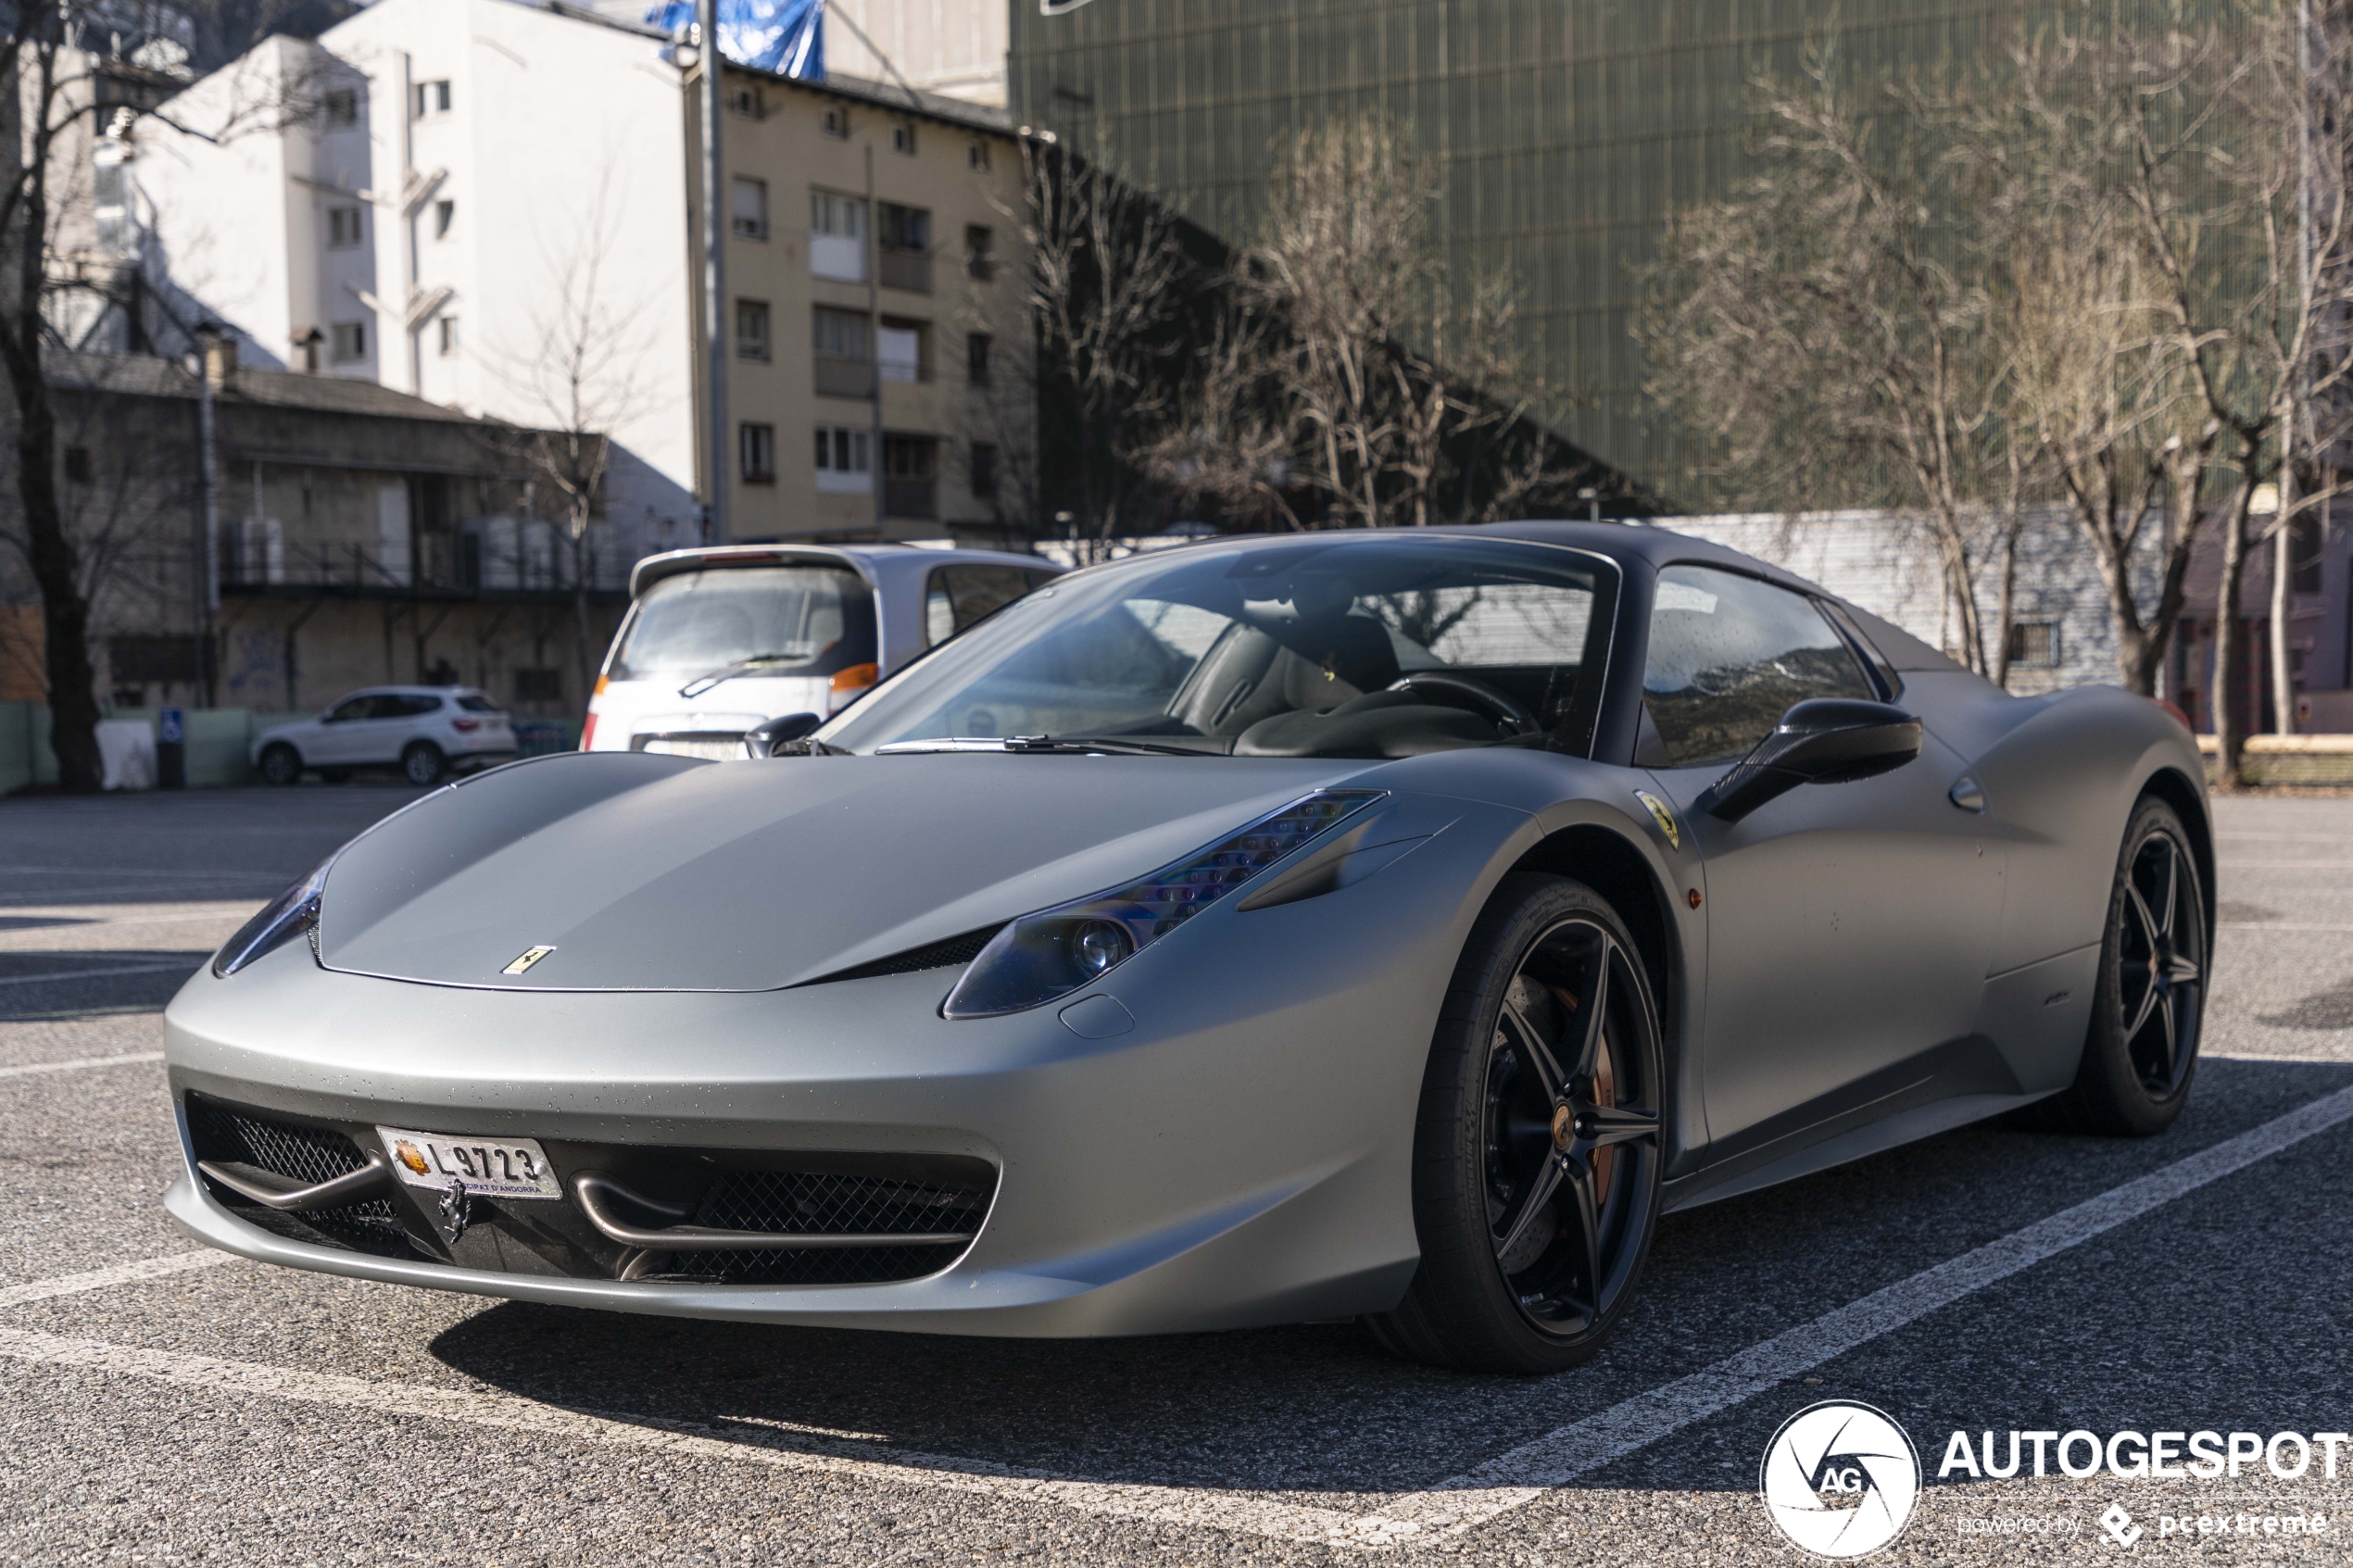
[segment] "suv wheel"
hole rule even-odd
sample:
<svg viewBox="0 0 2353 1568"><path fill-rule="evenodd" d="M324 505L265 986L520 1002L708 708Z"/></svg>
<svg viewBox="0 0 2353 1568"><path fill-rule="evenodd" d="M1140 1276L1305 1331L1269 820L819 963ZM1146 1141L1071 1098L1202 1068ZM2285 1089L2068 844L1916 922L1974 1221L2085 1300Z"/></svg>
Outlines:
<svg viewBox="0 0 2353 1568"><path fill-rule="evenodd" d="M431 742L420 741L411 744L402 752L401 764L403 774L409 783L419 787L430 787L440 781L447 768L446 759L441 750Z"/></svg>
<svg viewBox="0 0 2353 1568"><path fill-rule="evenodd" d="M292 786L299 782L304 767L299 754L291 744L278 742L265 747L258 760L258 770L265 782L275 786Z"/></svg>

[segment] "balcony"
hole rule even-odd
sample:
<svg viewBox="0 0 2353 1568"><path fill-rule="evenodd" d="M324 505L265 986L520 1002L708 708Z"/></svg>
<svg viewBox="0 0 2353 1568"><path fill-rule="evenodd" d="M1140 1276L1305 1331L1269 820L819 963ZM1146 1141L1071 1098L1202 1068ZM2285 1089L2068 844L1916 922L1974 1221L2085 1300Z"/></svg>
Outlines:
<svg viewBox="0 0 2353 1568"><path fill-rule="evenodd" d="M826 358L814 358L814 391L819 395L862 399L872 397L874 389L874 369L871 361Z"/></svg>
<svg viewBox="0 0 2353 1568"><path fill-rule="evenodd" d="M931 520L937 517L937 479L932 477L915 478L890 477L885 479L885 510L887 517L918 520Z"/></svg>
<svg viewBox="0 0 2353 1568"><path fill-rule="evenodd" d="M881 248L878 253L878 277L882 286L926 295L933 291L933 264L931 256L922 251Z"/></svg>

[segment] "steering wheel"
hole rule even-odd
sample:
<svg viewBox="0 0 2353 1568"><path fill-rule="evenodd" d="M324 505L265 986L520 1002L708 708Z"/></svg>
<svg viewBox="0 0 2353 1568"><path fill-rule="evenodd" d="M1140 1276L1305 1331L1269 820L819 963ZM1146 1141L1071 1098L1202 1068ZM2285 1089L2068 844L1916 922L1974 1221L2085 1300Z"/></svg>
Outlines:
<svg viewBox="0 0 2353 1568"><path fill-rule="evenodd" d="M1430 670L1410 673L1389 686L1390 691L1416 693L1428 698L1441 695L1466 699L1494 719L1508 737L1538 734L1542 727L1535 715L1514 697L1484 681L1451 671Z"/></svg>

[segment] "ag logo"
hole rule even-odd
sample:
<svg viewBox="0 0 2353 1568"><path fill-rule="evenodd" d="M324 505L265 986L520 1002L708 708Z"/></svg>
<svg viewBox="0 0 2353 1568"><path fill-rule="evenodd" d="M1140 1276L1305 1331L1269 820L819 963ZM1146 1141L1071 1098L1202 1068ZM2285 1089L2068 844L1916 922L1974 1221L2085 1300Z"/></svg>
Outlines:
<svg viewBox="0 0 2353 1568"><path fill-rule="evenodd" d="M1919 1460L1907 1436L1888 1415L1868 1405L1827 1400L1802 1411L1783 1424L1768 1445L1760 1473L1760 1490L1776 1528L1800 1549L1828 1559L1860 1559L1890 1544L1900 1535L1912 1513L1920 1484Z"/></svg>

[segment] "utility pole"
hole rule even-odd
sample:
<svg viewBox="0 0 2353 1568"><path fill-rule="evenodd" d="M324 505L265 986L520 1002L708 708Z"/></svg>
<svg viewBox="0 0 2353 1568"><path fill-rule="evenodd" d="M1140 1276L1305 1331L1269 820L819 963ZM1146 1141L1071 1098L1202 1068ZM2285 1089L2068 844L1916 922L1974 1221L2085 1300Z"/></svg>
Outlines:
<svg viewBox="0 0 2353 1568"><path fill-rule="evenodd" d="M869 294L869 343L872 399L871 413L871 471L875 525L878 538L886 532L887 510L887 480L884 460L883 377L880 357L879 272L879 218L875 178L874 148L870 140L864 147L866 228L866 267Z"/></svg>
<svg viewBox="0 0 2353 1568"><path fill-rule="evenodd" d="M724 59L720 51L715 0L698 0L697 17L700 92L698 104L702 157L704 348L706 359L706 402L709 489L706 500L706 527L711 543L724 544L731 539L727 503L730 458L724 255L729 226L725 210L721 140Z"/></svg>
<svg viewBox="0 0 2353 1568"><path fill-rule="evenodd" d="M2288 409L2281 430L2281 458L2270 600L2270 643L2274 732L2281 734L2294 734L2297 728L2289 632L2293 602L2292 583L2297 483L2295 465L2298 451L2308 447L2307 364L2288 366ZM2310 256L2312 170L2309 118L2311 75L2309 0L2298 0L2297 16L2296 134L2297 138L2297 327L2292 340L2301 342L2311 315Z"/></svg>
<svg viewBox="0 0 2353 1568"><path fill-rule="evenodd" d="M219 495L215 408L216 378L225 371L220 327L208 321L199 325L195 332L199 356L198 391L201 512L204 574L203 624L204 633L202 670L208 707L216 706L220 651L215 643L220 607L220 569L219 526Z"/></svg>

